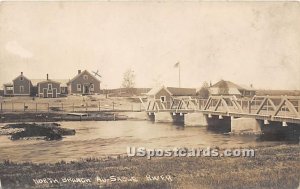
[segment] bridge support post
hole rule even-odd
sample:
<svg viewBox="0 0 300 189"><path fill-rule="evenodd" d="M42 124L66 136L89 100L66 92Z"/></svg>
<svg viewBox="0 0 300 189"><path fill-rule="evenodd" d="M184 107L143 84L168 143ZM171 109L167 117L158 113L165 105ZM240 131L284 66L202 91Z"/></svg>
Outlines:
<svg viewBox="0 0 300 189"><path fill-rule="evenodd" d="M187 126L208 126L208 120L207 115L205 115L202 113L195 112L193 113L189 113L185 114L184 119L184 125Z"/></svg>
<svg viewBox="0 0 300 189"><path fill-rule="evenodd" d="M166 122L164 123L170 122L172 123L173 122L173 118L172 113L168 112L156 112L155 115L155 122Z"/></svg>
<svg viewBox="0 0 300 189"><path fill-rule="evenodd" d="M253 118L234 118L232 119L231 120L231 131L232 133L241 134L261 134L261 121L257 120Z"/></svg>

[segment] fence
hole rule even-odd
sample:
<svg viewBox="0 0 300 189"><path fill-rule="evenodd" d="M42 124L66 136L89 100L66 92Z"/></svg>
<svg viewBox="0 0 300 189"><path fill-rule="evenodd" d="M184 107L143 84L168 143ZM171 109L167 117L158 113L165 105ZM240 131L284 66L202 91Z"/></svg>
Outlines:
<svg viewBox="0 0 300 189"><path fill-rule="evenodd" d="M97 102L75 103L44 103L24 102L1 102L0 105L0 111L1 113L8 112L85 112L108 111L143 111L145 110L141 103L123 103L115 102L105 103Z"/></svg>

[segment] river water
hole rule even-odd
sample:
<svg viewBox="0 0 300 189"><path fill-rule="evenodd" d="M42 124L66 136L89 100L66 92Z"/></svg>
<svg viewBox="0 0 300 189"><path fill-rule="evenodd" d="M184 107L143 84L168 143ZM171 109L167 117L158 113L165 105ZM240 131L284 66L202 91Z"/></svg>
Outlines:
<svg viewBox="0 0 300 189"><path fill-rule="evenodd" d="M155 123L148 121L89 121L85 122L61 122L61 127L76 129L76 135L63 137L63 140L57 141L31 140L24 140L12 141L6 136L0 136L0 161L8 159L17 162L24 162L29 161L39 163L49 163L63 160L65 161L78 160L82 158L111 156L118 155L125 155L127 146L154 148L168 149L176 147L201 148L212 147L230 148L241 147L273 145L280 144L280 142L257 141L255 136L234 136L226 135L219 131L215 131L209 130L205 127L186 127L164 123Z"/></svg>

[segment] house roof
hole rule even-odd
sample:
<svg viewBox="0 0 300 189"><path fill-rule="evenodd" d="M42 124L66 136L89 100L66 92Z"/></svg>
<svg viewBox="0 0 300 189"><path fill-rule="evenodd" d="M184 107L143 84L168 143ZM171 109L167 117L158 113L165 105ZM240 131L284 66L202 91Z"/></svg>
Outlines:
<svg viewBox="0 0 300 189"><path fill-rule="evenodd" d="M146 94L150 96L151 95L155 95L160 91L163 89L165 89L171 96L172 94L165 86L161 86L159 87L155 87L150 90L150 91Z"/></svg>
<svg viewBox="0 0 300 189"><path fill-rule="evenodd" d="M86 70L82 71L82 72L78 74L73 78L69 81L66 83L69 84L70 83L85 73L86 74L88 74L96 80L100 82L100 80L96 78L96 77Z"/></svg>
<svg viewBox="0 0 300 189"><path fill-rule="evenodd" d="M13 83L7 83L3 84L3 86L9 87L13 86Z"/></svg>
<svg viewBox="0 0 300 189"><path fill-rule="evenodd" d="M55 83L60 83L61 85L61 87L66 87L67 85L67 81L68 83L69 79L49 79L48 81L57 82ZM38 83L46 82L47 80L45 79L32 79L31 81L33 86L37 86Z"/></svg>
<svg viewBox="0 0 300 189"><path fill-rule="evenodd" d="M239 85L234 83L230 81L222 80L220 80L220 81L211 86L210 88L217 88L224 87L224 85L227 85L228 88L235 88L239 90L244 90L255 91L255 89L251 87L244 85Z"/></svg>
<svg viewBox="0 0 300 189"><path fill-rule="evenodd" d="M31 81L33 86L35 86L40 82L44 81L46 79L32 79Z"/></svg>
<svg viewBox="0 0 300 189"><path fill-rule="evenodd" d="M241 94L237 88L231 88L233 87L229 88L228 89L228 93L225 95L241 95ZM213 87L209 88L209 91L211 95L219 95L219 89L221 88L217 87Z"/></svg>
<svg viewBox="0 0 300 189"><path fill-rule="evenodd" d="M221 87L226 84L228 88L239 88L237 89L241 88L241 87L234 83L230 81L221 80L219 81L210 87L218 88Z"/></svg>
<svg viewBox="0 0 300 189"><path fill-rule="evenodd" d="M245 85L239 85L242 89L250 91L255 91L257 90L252 87Z"/></svg>
<svg viewBox="0 0 300 189"><path fill-rule="evenodd" d="M195 96L196 94L196 89L194 88L185 88L169 87L162 86L160 87L156 87L151 89L147 94L148 95L155 95L160 91L163 89L165 89L170 95L175 96Z"/></svg>
<svg viewBox="0 0 300 189"><path fill-rule="evenodd" d="M195 96L196 94L196 88L185 88L171 87L167 87L167 88L171 93L174 96Z"/></svg>
<svg viewBox="0 0 300 189"><path fill-rule="evenodd" d="M38 83L38 84L43 83L50 82L55 83L59 83L60 85L60 82L49 79L48 80L44 80Z"/></svg>
<svg viewBox="0 0 300 189"><path fill-rule="evenodd" d="M27 78L27 77L22 74L20 74L20 75L13 79L12 81L14 81L20 77L22 76L23 77L27 80L31 81L31 80Z"/></svg>

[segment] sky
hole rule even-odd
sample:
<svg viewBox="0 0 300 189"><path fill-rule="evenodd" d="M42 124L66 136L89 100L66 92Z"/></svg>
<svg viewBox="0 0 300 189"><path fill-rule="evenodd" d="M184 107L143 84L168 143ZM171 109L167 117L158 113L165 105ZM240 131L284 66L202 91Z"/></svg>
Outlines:
<svg viewBox="0 0 300 189"><path fill-rule="evenodd" d="M251 84L258 89L300 89L300 2L164 2L101 2L91 1L89 2L0 2L0 84L9 82L23 72L25 76L31 79L45 78L47 73L51 79L70 79L76 75L78 70L98 71L102 75L101 84L103 88L115 88L121 86L123 75L126 70L130 69L134 70L136 87L152 87L162 84L166 86L178 86L178 69L173 66L180 61L181 87L201 87L204 81L215 83L222 79L249 86Z"/></svg>

